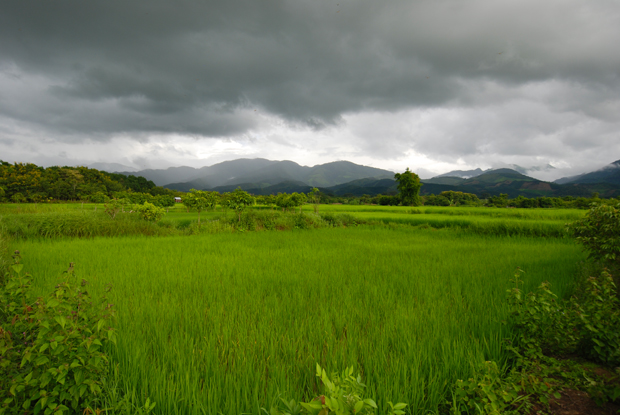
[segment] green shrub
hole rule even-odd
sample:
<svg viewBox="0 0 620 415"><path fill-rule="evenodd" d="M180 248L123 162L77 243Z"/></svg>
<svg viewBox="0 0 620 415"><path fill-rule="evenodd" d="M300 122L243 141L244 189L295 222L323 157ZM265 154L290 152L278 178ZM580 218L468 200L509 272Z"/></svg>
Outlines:
<svg viewBox="0 0 620 415"><path fill-rule="evenodd" d="M609 366L620 366L620 302L617 296L617 288L610 274L604 271L599 277L589 277L581 299L581 306L577 305L575 301L571 301L572 309L572 318L578 322L577 327L581 337L578 347L578 352L585 357Z"/></svg>
<svg viewBox="0 0 620 415"><path fill-rule="evenodd" d="M603 271L600 276L588 278L584 289L566 301L558 301L555 295L551 292L549 283L542 283L536 293L523 294L519 287L520 280L518 274L515 279L516 287L510 290L511 319L518 332L514 351L521 356L537 358L544 354L549 355L572 355L577 353L584 357L609 366L620 365L620 303L617 297L615 284L609 272Z"/></svg>
<svg viewBox="0 0 620 415"><path fill-rule="evenodd" d="M337 227L342 226L342 222L340 220L339 215L331 213L324 213L320 214L321 219L326 222L329 226L333 227Z"/></svg>
<svg viewBox="0 0 620 415"><path fill-rule="evenodd" d="M125 209L129 207L130 201L125 198L119 199L116 198L108 200L105 204L105 212L114 220L119 212L124 212Z"/></svg>
<svg viewBox="0 0 620 415"><path fill-rule="evenodd" d="M107 203L110 199L107 195L101 192L98 192L87 196L87 200L93 203Z"/></svg>
<svg viewBox="0 0 620 415"><path fill-rule="evenodd" d="M8 215L0 217L0 231L8 237L19 239L73 237L119 236L124 235L168 235L177 233L175 229L158 226L157 224L142 220L137 215L126 213L116 215L114 220L103 212L95 212L68 211L64 212L57 212L33 214Z"/></svg>
<svg viewBox="0 0 620 415"><path fill-rule="evenodd" d="M15 251L15 259L0 295L0 366L4 375L0 378L0 414L42 413L47 414L76 413L90 407L102 392L101 379L108 371L108 359L103 350L108 343L115 343L115 330L110 326L114 316L113 306L107 303L105 297L96 303L87 292L85 280L77 284L72 263L63 280L46 298L30 299L31 275L23 272L23 265L19 263L19 252Z"/></svg>
<svg viewBox="0 0 620 415"><path fill-rule="evenodd" d="M524 402L524 397L521 393L525 388L524 384L520 384L512 379L506 380L502 378L500 370L495 362L486 361L479 369L471 379L457 381L453 392L451 413L458 414L464 412L468 412L480 414L492 414L496 415L509 413L511 409L514 411L518 410Z"/></svg>
<svg viewBox="0 0 620 415"><path fill-rule="evenodd" d="M375 414L378 407L373 399L364 397L366 385L362 383L361 375L353 376L354 371L352 366L339 373L332 373L330 377L317 363L316 368L316 376L320 378L324 389L323 393L311 401L298 403L293 400L280 399L282 404L272 407L269 412L265 408L261 408L266 415L295 415L305 413L313 415L326 415L330 413L337 415L347 415L360 414L371 415ZM392 404L390 401L388 415L403 415L407 404L403 403Z"/></svg>
<svg viewBox="0 0 620 415"><path fill-rule="evenodd" d="M145 201L143 205L137 205L136 208L137 211L143 219L152 222L156 222L160 220L166 213L164 208L156 206L153 204Z"/></svg>
<svg viewBox="0 0 620 415"><path fill-rule="evenodd" d="M620 263L620 203L614 205L610 204L596 204L590 209L584 218L573 223L568 226L569 230L578 241L583 244L592 259L597 260L602 260L617 267Z"/></svg>
<svg viewBox="0 0 620 415"><path fill-rule="evenodd" d="M495 362L485 362L472 378L457 381L451 404L451 413L458 414L463 412L486 414L529 413L535 402L547 405L552 397L560 399L559 390L566 386L586 391L600 403L620 399L620 388L614 381L587 371L580 365L564 360L559 360L549 356L580 356L608 366L620 365L620 309L613 280L606 271L598 277L589 278L581 293L567 301L559 301L548 283L541 284L535 292L523 293L520 275L522 271L518 270L514 279L515 287L508 291L508 299L511 311L510 322L517 335L509 341L507 349L512 356L512 368L504 375Z"/></svg>

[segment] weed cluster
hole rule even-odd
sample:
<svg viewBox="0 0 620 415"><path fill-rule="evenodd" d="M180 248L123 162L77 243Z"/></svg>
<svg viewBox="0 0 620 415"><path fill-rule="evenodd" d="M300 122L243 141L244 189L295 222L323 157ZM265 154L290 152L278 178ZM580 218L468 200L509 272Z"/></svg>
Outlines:
<svg viewBox="0 0 620 415"><path fill-rule="evenodd" d="M100 236L109 237L137 235L156 236L187 235L209 233L244 231L310 229L334 227L347 227L367 223L367 220L356 218L348 214L325 213L321 214L282 212L271 210L248 210L233 216L221 216L200 223L191 219L173 220L161 220L165 209L147 203L136 206L136 213L121 212L119 206L112 210L108 205L106 212L80 211L70 211L43 213L30 213L0 217L0 232L13 239L28 239L73 237L88 238Z"/></svg>
<svg viewBox="0 0 620 415"><path fill-rule="evenodd" d="M86 291L86 281L76 283L72 264L65 274L64 281L57 285L52 293L45 298L31 299L30 294L32 279L28 273L23 273L19 252L15 251L13 264L0 293L0 367L4 373L0 380L0 414L42 413L47 414L75 413L92 407L95 400L102 392L101 378L108 372L108 358L104 352L106 344L115 342L115 330L109 325L114 316L114 309L103 297L100 302L95 302Z"/></svg>
<svg viewBox="0 0 620 415"><path fill-rule="evenodd" d="M326 213L320 214L284 212L272 210L250 210L233 217L224 216L216 219L200 223L178 223L177 228L185 234L195 234L229 232L262 231L279 231L302 230L337 227L348 227L368 223L368 221L354 217L348 214L340 214ZM175 227L171 223L163 226Z"/></svg>
<svg viewBox="0 0 620 415"><path fill-rule="evenodd" d="M323 393L309 402L297 402L293 399L288 401L281 398L278 404L271 407L269 411L261 407L262 412L267 415L297 415L301 414L324 415L331 413L335 415L351 415L355 414L374 415L378 408L376 403L372 398L363 398L366 386L362 381L361 376L353 376L354 370L352 366L339 373L332 373L330 378L325 371L317 362L316 367L316 375L321 381L324 389ZM407 404L387 402L389 406L388 415L404 415Z"/></svg>
<svg viewBox="0 0 620 415"><path fill-rule="evenodd" d="M604 365L613 367L620 365L620 309L614 282L609 273L603 271L600 276L588 278L582 294L572 296L568 301L559 301L548 283L541 284L535 293L524 294L521 288L522 282L519 269L514 278L515 287L508 291L508 299L511 310L510 321L516 332L515 338L510 341L507 350L512 354L513 366L509 373L502 373L495 362L486 362L473 378L466 381L459 380L456 385L451 408L453 413L473 411L486 414L523 413L523 407L530 408L537 403L547 405L552 397L559 399L561 389L568 387L585 390L600 403L620 400L620 387L617 382L618 375L606 378L598 376L572 361L560 358L564 356L579 356Z"/></svg>
<svg viewBox="0 0 620 415"><path fill-rule="evenodd" d="M113 220L103 212L64 211L60 212L15 215L0 217L0 232L7 237L17 239L28 239L72 237L87 238L99 236L109 237L114 236L145 235L151 236L158 235L169 235L173 232L169 229L159 226L155 223L144 220L137 216L129 213L119 214Z"/></svg>

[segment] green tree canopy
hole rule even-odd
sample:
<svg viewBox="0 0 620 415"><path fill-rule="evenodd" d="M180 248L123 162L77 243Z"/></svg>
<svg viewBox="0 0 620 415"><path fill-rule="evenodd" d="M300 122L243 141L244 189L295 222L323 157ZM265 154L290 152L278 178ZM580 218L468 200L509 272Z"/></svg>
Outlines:
<svg viewBox="0 0 620 415"><path fill-rule="evenodd" d="M318 188L315 187L314 186L308 194L308 199L313 203L314 213L318 213L318 209L320 201L320 192Z"/></svg>
<svg viewBox="0 0 620 415"><path fill-rule="evenodd" d="M399 197L402 205L409 206L420 206L422 203L419 194L422 184L418 175L412 172L411 172L408 167L404 173L396 173L394 177L398 183L397 187L399 192Z"/></svg>
<svg viewBox="0 0 620 415"><path fill-rule="evenodd" d="M588 250L590 258L607 262L609 265L620 266L620 203L614 204L594 204L583 219L576 221L569 225L568 229L577 240Z"/></svg>
<svg viewBox="0 0 620 415"><path fill-rule="evenodd" d="M290 195L291 205L294 207L299 207L300 209L300 214L301 212L301 207L306 203L307 199L307 198L306 194L294 192Z"/></svg>
<svg viewBox="0 0 620 415"><path fill-rule="evenodd" d="M255 198L245 191L244 191L239 187L232 192L228 193L225 199L225 203L227 203L228 207L234 210L238 213L239 223L241 220L241 214L247 207L255 204Z"/></svg>
<svg viewBox="0 0 620 415"><path fill-rule="evenodd" d="M200 225L200 214L202 211L214 209L219 199L219 194L216 192L211 192L198 190L194 189L190 189L190 192L186 194L183 198L183 204L190 210L196 210L198 213L198 222Z"/></svg>

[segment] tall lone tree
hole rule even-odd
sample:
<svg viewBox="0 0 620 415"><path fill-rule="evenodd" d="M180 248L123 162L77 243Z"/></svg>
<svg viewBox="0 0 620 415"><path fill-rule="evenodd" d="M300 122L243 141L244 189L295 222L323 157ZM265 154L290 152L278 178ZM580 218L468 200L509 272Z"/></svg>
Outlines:
<svg viewBox="0 0 620 415"><path fill-rule="evenodd" d="M202 211L215 209L215 207L219 198L217 192L202 191L194 189L190 189L190 192L186 194L183 198L183 204L190 210L196 210L198 213L198 223L200 227L200 214Z"/></svg>
<svg viewBox="0 0 620 415"><path fill-rule="evenodd" d="M418 175L412 172L411 172L408 167L404 173L396 173L394 177L398 183L397 187L399 191L399 197L403 206L420 206L422 203L419 194L422 184Z"/></svg>
<svg viewBox="0 0 620 415"><path fill-rule="evenodd" d="M245 191L244 191L239 187L232 192L226 194L225 202L229 207L237 212L239 223L241 220L241 214L246 208L255 204L256 202L255 198Z"/></svg>

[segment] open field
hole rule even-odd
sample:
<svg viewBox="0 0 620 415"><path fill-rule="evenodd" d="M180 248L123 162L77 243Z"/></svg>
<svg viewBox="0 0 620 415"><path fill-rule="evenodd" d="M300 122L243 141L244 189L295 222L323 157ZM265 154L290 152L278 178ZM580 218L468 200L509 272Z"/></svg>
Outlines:
<svg viewBox="0 0 620 415"><path fill-rule="evenodd" d="M144 235L168 236L206 232L218 232L224 229L233 230L225 224L234 222L235 212L224 212L220 206L214 211L201 212L201 223L208 225L199 229L195 226L198 218L197 212L187 212L183 205L174 205L158 225L145 223L134 215L128 215L112 220L105 214L103 205L75 203L51 205L40 204L0 205L0 231L13 237L30 239L35 237L52 238L65 236L76 237ZM511 236L515 235L526 236L565 237L565 224L583 217L586 211L574 209L520 209L449 207L421 207L417 208L361 205L321 205L318 213L328 220L335 215L349 215L363 223L389 223L437 228L453 228L479 234ZM280 210L258 205L249 212L266 215L268 211L278 215ZM307 205L302 209L305 214L311 215L314 207Z"/></svg>
<svg viewBox="0 0 620 415"><path fill-rule="evenodd" d="M311 399L316 392L315 361L333 371L352 365L362 372L373 395L384 410L387 400L409 402L409 413L436 412L442 407L455 380L468 377L476 364L489 359L503 362L502 341L512 333L502 322L506 316L505 293L517 265L526 270L527 290L548 279L560 295L568 292L577 262L585 258L576 244L567 238L536 238L512 234L510 238L451 229L424 229L398 225L319 229L311 231L228 233L160 238L136 237L13 240L12 248L22 251L26 269L34 275L39 295L49 291L69 262L75 262L78 275L90 281L92 292L101 296L107 283L114 286L108 297L118 310L118 347L110 350L124 388L143 400L148 397L157 402L155 414L258 413L261 406L268 407L279 392L296 399ZM391 217L409 223L402 218L473 216L478 220L491 210L479 209L482 215L451 215L435 208L428 215L372 206L368 211L355 206L349 213L370 218ZM539 222L569 221L570 211L535 211ZM523 229L533 226L533 217L503 219L523 222ZM346 209L340 206L320 207L322 211Z"/></svg>

